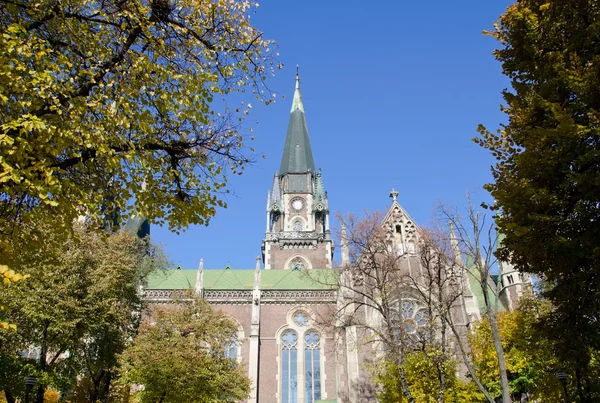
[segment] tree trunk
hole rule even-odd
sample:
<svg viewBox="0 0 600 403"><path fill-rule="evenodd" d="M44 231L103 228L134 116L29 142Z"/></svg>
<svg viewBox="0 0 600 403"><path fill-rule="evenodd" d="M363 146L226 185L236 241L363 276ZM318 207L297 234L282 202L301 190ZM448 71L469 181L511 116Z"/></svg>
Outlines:
<svg viewBox="0 0 600 403"><path fill-rule="evenodd" d="M497 403L491 396L485 387L478 378L463 344L461 341L461 337L456 329L450 321L449 323L449 318L444 316L443 318L448 324L451 331L458 342L457 344L459 348L463 361L468 370L469 374L481 392L482 392L489 403Z"/></svg>
<svg viewBox="0 0 600 403"><path fill-rule="evenodd" d="M487 263L485 263L481 266L478 266L478 269L480 277L480 286L483 294L486 311L486 315L490 323L491 332L495 350L496 352L500 378L500 382L502 397L502 403L512 403L509 387L505 359L498 326L497 319L499 295L499 285L496 286L496 297L494 307L492 307L492 303L490 299L488 286L489 270ZM502 272L499 272L499 276L502 276ZM479 246L477 246L477 250L479 250Z"/></svg>
<svg viewBox="0 0 600 403"><path fill-rule="evenodd" d="M403 393L407 399L408 403L416 403L416 402L410 390L408 383L406 379L404 368L402 364L398 366L401 386Z"/></svg>
<svg viewBox="0 0 600 403"><path fill-rule="evenodd" d="M393 352L393 360L392 360L398 371L400 379L400 385L402 390L402 394L406 397L408 403L416 403L416 402L410 390L406 377L404 365L404 357L402 351L397 351L398 348L403 348L395 345L392 349L397 350Z"/></svg>
<svg viewBox="0 0 600 403"><path fill-rule="evenodd" d="M443 361L442 363L438 363L437 367L438 375L440 383L438 396L437 401L439 403L444 403L445 399L445 374L443 366Z"/></svg>
<svg viewBox="0 0 600 403"><path fill-rule="evenodd" d="M15 399L11 392L7 389L4 389L4 392L7 403L15 403Z"/></svg>
<svg viewBox="0 0 600 403"><path fill-rule="evenodd" d="M93 388L89 396L90 402L94 403L99 399L100 389L100 384L104 375L104 371L101 371L101 372L96 379L94 376L91 376L92 381L93 385Z"/></svg>
<svg viewBox="0 0 600 403"><path fill-rule="evenodd" d="M493 341L497 356L498 363L500 375L500 381L502 393L502 403L512 403L510 396L510 394L506 366L503 349L501 343L499 331L497 321L495 314L490 314L489 317Z"/></svg>
<svg viewBox="0 0 600 403"><path fill-rule="evenodd" d="M46 357L48 352L47 349L46 341L48 334L48 329L49 323L46 321L43 331L43 336L40 351L39 364L39 368L42 373L46 370ZM36 403L44 403L45 384L39 383L37 388Z"/></svg>
<svg viewBox="0 0 600 403"><path fill-rule="evenodd" d="M112 373L108 370L105 374L105 380L103 389L102 394L99 400L103 403L107 403L108 401L110 390L111 383L112 379Z"/></svg>
<svg viewBox="0 0 600 403"><path fill-rule="evenodd" d="M440 359L437 363L437 367L439 382L440 380L439 391L437 401L439 403L444 403L445 399L446 380L445 376L446 350L447 339L446 330L446 323L442 320L440 331L440 344L441 354ZM436 284L437 292L437 309L439 313L445 312L445 307L443 305L443 301L447 300L446 295L443 288L445 275L443 269L445 269L446 265L438 260L436 265L437 267L436 279L437 285ZM447 314L451 315L450 310ZM434 316L430 314L430 318ZM431 296L428 300L431 301Z"/></svg>

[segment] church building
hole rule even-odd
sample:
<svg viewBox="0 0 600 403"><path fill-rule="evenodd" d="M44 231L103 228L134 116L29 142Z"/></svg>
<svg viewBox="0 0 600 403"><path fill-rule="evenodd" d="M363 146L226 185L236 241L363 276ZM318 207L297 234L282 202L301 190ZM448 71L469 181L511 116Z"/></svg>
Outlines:
<svg viewBox="0 0 600 403"><path fill-rule="evenodd" d="M356 329L346 329L346 337L337 337L323 323L339 301L340 295L332 262L334 250L330 227L330 208L321 171L315 167L300 89L300 81L297 75L295 89L279 173L275 173L267 198L265 235L262 241L262 257L257 257L254 270L205 269L201 260L198 269L174 269L152 275L143 295L150 304L171 304L178 291L191 289L215 307L237 322L239 343L227 352L245 367L252 384L248 403L263 403L374 402L373 395L360 386L369 382L369 371L363 364L372 358L372 351L347 342L351 336L358 337ZM415 252L419 228L397 201L397 192L392 192L392 204L382 224L399 233L396 248L413 268L419 265ZM481 318L480 296L466 281L461 320L466 324ZM501 300L509 309L525 287L526 279L513 272L508 273L501 278L508 291ZM425 319L416 303L411 309L411 319L417 327Z"/></svg>

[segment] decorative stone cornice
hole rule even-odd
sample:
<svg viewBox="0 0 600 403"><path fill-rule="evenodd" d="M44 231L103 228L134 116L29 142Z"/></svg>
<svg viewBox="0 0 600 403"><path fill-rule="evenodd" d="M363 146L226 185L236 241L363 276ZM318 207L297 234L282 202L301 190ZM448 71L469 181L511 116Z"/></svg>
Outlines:
<svg viewBox="0 0 600 403"><path fill-rule="evenodd" d="M253 294L252 290L204 290L204 299L209 302L214 303L233 303L237 304L242 303L252 303L253 298Z"/></svg>
<svg viewBox="0 0 600 403"><path fill-rule="evenodd" d="M332 303L336 302L336 290L261 290L261 302L267 304L293 304L302 302L303 303Z"/></svg>
<svg viewBox="0 0 600 403"><path fill-rule="evenodd" d="M260 300L261 304L284 304L307 303L336 303L336 290L260 290ZM253 301L253 290L204 290L203 295L206 301L213 304L251 304ZM144 300L153 304L162 303L171 303L190 299L188 292L185 290L144 290Z"/></svg>

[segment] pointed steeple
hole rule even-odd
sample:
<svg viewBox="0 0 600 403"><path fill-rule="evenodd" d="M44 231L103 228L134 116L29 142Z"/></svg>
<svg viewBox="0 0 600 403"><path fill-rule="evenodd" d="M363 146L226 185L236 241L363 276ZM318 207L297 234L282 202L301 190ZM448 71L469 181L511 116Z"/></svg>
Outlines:
<svg viewBox="0 0 600 403"><path fill-rule="evenodd" d="M296 84L288 127L286 136L286 140L282 157L280 169L280 175L285 175L289 173L304 173L309 171L314 172L315 168L305 117L300 88L300 79L297 71L296 78Z"/></svg>
<svg viewBox="0 0 600 403"><path fill-rule="evenodd" d="M456 263L461 265L462 267L463 262L462 257L462 253L460 249L459 241L455 233L454 227L454 223L449 221L448 225L449 227L450 243L453 254L455 258Z"/></svg>
<svg viewBox="0 0 600 403"><path fill-rule="evenodd" d="M268 209L271 210L271 209L278 210L282 208L281 199L281 193L278 172L274 176L271 191L269 192L268 203Z"/></svg>
<svg viewBox="0 0 600 403"><path fill-rule="evenodd" d="M320 168L316 175L315 184L315 199L318 201L327 203L327 196L325 191L324 188L321 170Z"/></svg>

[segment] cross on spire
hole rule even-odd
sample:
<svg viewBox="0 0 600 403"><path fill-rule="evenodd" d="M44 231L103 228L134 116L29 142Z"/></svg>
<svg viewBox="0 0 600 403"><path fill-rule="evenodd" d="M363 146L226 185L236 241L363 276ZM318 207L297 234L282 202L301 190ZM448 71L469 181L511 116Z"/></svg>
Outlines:
<svg viewBox="0 0 600 403"><path fill-rule="evenodd" d="M397 192L393 187L389 195L392 199L393 201L397 201L397 197L399 194L398 190Z"/></svg>

